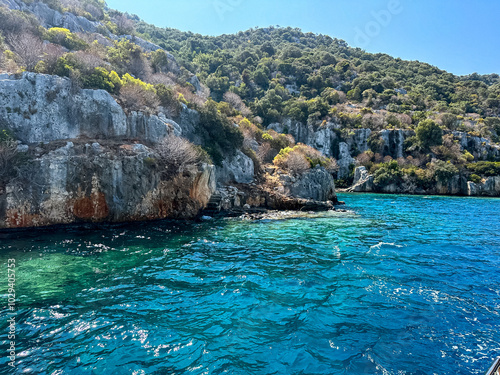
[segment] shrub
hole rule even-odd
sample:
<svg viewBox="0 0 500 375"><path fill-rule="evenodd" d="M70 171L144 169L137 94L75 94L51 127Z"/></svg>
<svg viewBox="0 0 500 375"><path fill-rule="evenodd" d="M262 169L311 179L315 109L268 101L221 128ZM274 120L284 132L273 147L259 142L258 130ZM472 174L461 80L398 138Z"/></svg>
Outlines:
<svg viewBox="0 0 500 375"><path fill-rule="evenodd" d="M476 174L472 174L470 175L468 180L473 182L477 184L481 183L482 182L482 178Z"/></svg>
<svg viewBox="0 0 500 375"><path fill-rule="evenodd" d="M53 43L62 45L70 50L80 50L84 49L88 46L86 42L72 33L69 29L55 27L49 29L45 34L46 39Z"/></svg>
<svg viewBox="0 0 500 375"><path fill-rule="evenodd" d="M213 160L217 165L221 165L224 154L230 154L242 146L244 138L242 132L221 113L217 108L217 103L210 99L209 99L200 110L200 130L203 134L207 150Z"/></svg>
<svg viewBox="0 0 500 375"><path fill-rule="evenodd" d="M172 88L168 87L163 84L158 84L154 86L156 91L157 96L160 102L160 105L164 107L170 111L173 115L177 115L180 111L181 107L179 101L175 98L175 94Z"/></svg>
<svg viewBox="0 0 500 375"><path fill-rule="evenodd" d="M310 162L309 162L304 154L300 150L294 149L288 147L281 150L279 154L274 159L273 163L277 166L292 173L301 173L311 168Z"/></svg>
<svg viewBox="0 0 500 375"><path fill-rule="evenodd" d="M440 160L437 160L432 162L429 166L429 170L437 181L445 183L449 181L451 178L459 173L459 171L454 165L449 162L445 162Z"/></svg>
<svg viewBox="0 0 500 375"><path fill-rule="evenodd" d="M500 174L500 162L492 162L482 161L475 163L467 164L466 168L474 173L478 175L487 177L494 176L499 176Z"/></svg>
<svg viewBox="0 0 500 375"><path fill-rule="evenodd" d="M374 184L382 186L388 185L392 183L399 183L403 175L402 171L400 169L397 161L393 160L386 163L379 165L374 175Z"/></svg>
<svg viewBox="0 0 500 375"><path fill-rule="evenodd" d="M273 162L276 165L286 170L297 173L302 172L305 170L318 165L323 167L332 172L338 170L337 162L333 159L328 158L324 156L317 150L309 146L303 144L299 144L293 147L286 147L281 150L275 158ZM307 163L307 169L303 161L305 160Z"/></svg>
<svg viewBox="0 0 500 375"><path fill-rule="evenodd" d="M116 72L110 72L104 68L96 67L92 73L87 75L83 74L81 77L82 85L84 88L95 89L102 89L114 94L117 94L120 90L122 86L122 81Z"/></svg>
<svg viewBox="0 0 500 375"><path fill-rule="evenodd" d="M33 71L33 70L42 57L44 48L42 40L36 35L31 33L25 32L15 35L9 35L7 40L12 49L19 57L20 61L20 65L22 65L27 69L25 70Z"/></svg>
<svg viewBox="0 0 500 375"><path fill-rule="evenodd" d="M429 119L429 120L420 121L420 122L416 129L416 135L419 143L421 147L425 150L429 150L431 146L437 146L442 145L443 141L443 131L434 121Z"/></svg>
<svg viewBox="0 0 500 375"><path fill-rule="evenodd" d="M132 111L136 111L146 109L144 108L155 109L159 105L159 101L154 91L148 90L143 87L139 85L129 83L122 86L120 90L120 97L122 100L124 107Z"/></svg>
<svg viewBox="0 0 500 375"><path fill-rule="evenodd" d="M189 166L198 164L203 159L203 155L200 149L195 146L187 140L183 138L175 136L169 136L156 145L155 150L158 156L157 160L160 167L162 167L162 178L169 179L186 170Z"/></svg>
<svg viewBox="0 0 500 375"><path fill-rule="evenodd" d="M126 108L130 110L138 110L146 108L156 109L160 103L153 85L144 82L131 76L131 75L127 73L121 78L122 86L120 90L120 96Z"/></svg>

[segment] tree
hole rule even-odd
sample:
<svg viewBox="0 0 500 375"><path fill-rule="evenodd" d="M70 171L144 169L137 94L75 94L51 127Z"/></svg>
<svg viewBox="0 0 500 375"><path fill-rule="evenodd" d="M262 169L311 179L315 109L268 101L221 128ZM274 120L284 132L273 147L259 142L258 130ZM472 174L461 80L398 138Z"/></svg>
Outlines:
<svg viewBox="0 0 500 375"><path fill-rule="evenodd" d="M416 129L416 134L418 141L420 145L423 149L428 151L432 146L437 146L442 145L443 141L443 130L432 120L428 119L428 120L421 121Z"/></svg>

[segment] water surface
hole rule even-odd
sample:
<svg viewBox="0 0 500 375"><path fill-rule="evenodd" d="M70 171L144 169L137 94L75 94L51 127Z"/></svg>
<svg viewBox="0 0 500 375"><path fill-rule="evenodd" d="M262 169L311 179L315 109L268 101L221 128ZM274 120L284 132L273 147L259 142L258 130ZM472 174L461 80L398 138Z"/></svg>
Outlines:
<svg viewBox="0 0 500 375"><path fill-rule="evenodd" d="M7 259L17 259L17 363L16 374L399 374L483 374L500 351L500 200L492 199L341 194L351 212L284 220L245 221L230 219L193 224L164 222L108 227L95 231L74 229L38 231L0 237L1 279L6 280ZM6 282L1 283L2 354L7 352ZM5 354L0 359L0 373L9 373Z"/></svg>

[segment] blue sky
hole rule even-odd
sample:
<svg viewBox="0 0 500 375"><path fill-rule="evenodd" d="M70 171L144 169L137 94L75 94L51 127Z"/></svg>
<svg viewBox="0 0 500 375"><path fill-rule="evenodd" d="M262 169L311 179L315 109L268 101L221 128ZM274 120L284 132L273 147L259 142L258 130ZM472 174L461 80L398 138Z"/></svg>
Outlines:
<svg viewBox="0 0 500 375"><path fill-rule="evenodd" d="M242 31L256 26L263 27L274 25L298 27L304 31L324 34L344 40L351 46L360 47L369 52L381 52L405 59L423 61L460 75L476 72L481 74L500 73L500 0L490 0L467 1L461 0L308 0L144 0L140 2L134 0L107 0L108 7L136 14L146 21L160 27L170 27L207 35L217 35Z"/></svg>

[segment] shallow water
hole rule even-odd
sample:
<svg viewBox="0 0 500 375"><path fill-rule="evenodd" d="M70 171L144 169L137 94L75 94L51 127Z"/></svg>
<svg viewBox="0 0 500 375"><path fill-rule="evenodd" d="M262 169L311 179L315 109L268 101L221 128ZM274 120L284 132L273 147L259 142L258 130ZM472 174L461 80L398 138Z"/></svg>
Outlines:
<svg viewBox="0 0 500 375"><path fill-rule="evenodd" d="M98 231L71 229L0 236L1 280L6 280L7 259L16 259L17 328L17 373L46 374L483 374L500 351L500 200L492 199L341 194L351 212L283 220L244 221L229 219L198 224L160 222L137 225L108 227ZM1 333L2 353L7 353L7 309L6 282L1 281ZM0 373L8 373L7 356L0 357Z"/></svg>

